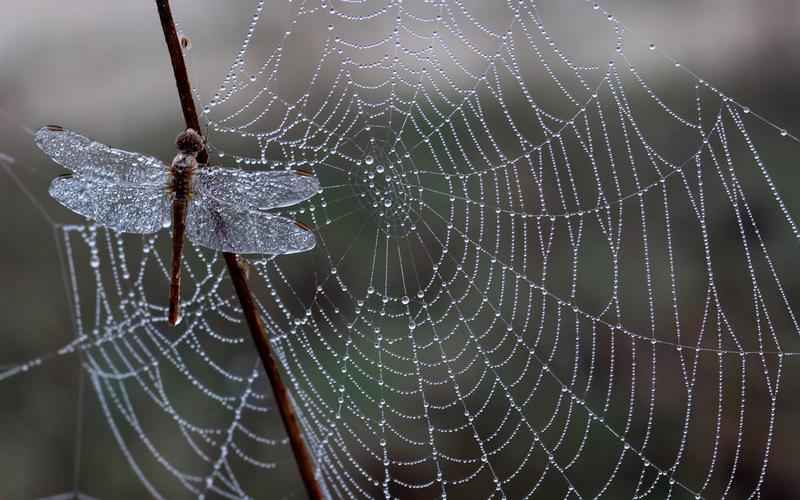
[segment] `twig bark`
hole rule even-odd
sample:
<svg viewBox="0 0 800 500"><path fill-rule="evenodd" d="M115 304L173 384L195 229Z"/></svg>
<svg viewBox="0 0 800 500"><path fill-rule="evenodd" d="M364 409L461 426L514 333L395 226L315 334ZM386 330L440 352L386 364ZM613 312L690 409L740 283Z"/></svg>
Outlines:
<svg viewBox="0 0 800 500"><path fill-rule="evenodd" d="M289 398L289 394L273 356L270 341L259 314L245 275L238 261L236 253L224 253L225 261L247 323L269 381L287 433L289 437L294 455L309 497L315 500L323 498L321 487L315 475L314 463L302 436L297 418ZM187 128L191 128L202 134L180 42L168 0L156 0L156 3L172 65L182 108ZM209 159L205 149L198 154L198 162L205 165Z"/></svg>

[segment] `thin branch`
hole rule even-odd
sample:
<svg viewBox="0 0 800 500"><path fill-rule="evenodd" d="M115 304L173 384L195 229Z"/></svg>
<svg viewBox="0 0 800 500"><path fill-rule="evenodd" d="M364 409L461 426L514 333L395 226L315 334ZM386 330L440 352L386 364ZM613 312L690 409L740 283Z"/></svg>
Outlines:
<svg viewBox="0 0 800 500"><path fill-rule="evenodd" d="M297 418L273 354L268 336L259 314L245 275L238 261L236 253L223 253L228 271L234 286L250 332L259 354L265 372L271 385L276 403L279 409L300 472L309 497L314 500L323 498L321 487L315 475L314 463L302 436ZM192 128L202 134L182 50L168 0L155 0L170 56L182 108L187 128ZM198 156L198 161L201 165L208 162L207 152L203 150Z"/></svg>
<svg viewBox="0 0 800 500"><path fill-rule="evenodd" d="M180 42L168 0L155 0L170 57L183 113L187 127L193 129L202 135L200 124L192 93L190 82ZM206 164L208 160L208 152L204 149L198 155L197 159L200 164Z"/></svg>

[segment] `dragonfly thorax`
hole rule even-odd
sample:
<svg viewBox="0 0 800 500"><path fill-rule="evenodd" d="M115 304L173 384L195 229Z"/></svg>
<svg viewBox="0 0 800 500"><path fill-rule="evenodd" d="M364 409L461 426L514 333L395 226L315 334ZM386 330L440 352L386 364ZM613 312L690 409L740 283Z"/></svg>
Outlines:
<svg viewBox="0 0 800 500"><path fill-rule="evenodd" d="M168 191L174 194L176 199L187 199L191 197L191 193L192 179L197 168L198 163L195 154L178 153L175 157L171 165L168 186Z"/></svg>
<svg viewBox="0 0 800 500"><path fill-rule="evenodd" d="M176 146L179 152L175 157L170 168L170 179L168 183L168 190L173 193L177 200L189 199L191 195L192 178L198 166L197 157L198 153L204 149L203 137L193 129L189 128L179 134L176 139Z"/></svg>

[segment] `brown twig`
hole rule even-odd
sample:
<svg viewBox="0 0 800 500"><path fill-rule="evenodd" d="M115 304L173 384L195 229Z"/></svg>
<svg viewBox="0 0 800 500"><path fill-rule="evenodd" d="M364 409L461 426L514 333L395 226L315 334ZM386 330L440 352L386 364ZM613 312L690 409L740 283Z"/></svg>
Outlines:
<svg viewBox="0 0 800 500"><path fill-rule="evenodd" d="M259 314L245 275L238 261L236 253L223 253L228 271L234 286L249 329L268 378L297 462L305 487L310 498L315 500L323 498L322 491L314 471L314 463L303 438L287 389L281 378L280 372L273 356L270 341ZM182 108L187 128L191 128L202 134L181 46L168 0L155 0L170 56ZM207 163L208 157L205 149L198 154L198 163L203 164Z"/></svg>

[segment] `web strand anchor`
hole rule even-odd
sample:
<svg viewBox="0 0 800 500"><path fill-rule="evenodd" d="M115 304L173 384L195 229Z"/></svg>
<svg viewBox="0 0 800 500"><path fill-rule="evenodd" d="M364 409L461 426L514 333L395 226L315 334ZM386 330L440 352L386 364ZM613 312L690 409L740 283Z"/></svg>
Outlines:
<svg viewBox="0 0 800 500"><path fill-rule="evenodd" d="M309 497L314 500L325 498L315 473L314 462L301 433L298 421L290 400L288 390L282 380L281 375L273 355L267 332L261 320L244 272L235 253L224 253L227 269L233 283L249 329L271 387L301 475ZM155 0L170 57L186 125L202 134L179 38L168 0ZM208 160L207 150L203 149L197 156L198 163L203 166Z"/></svg>

